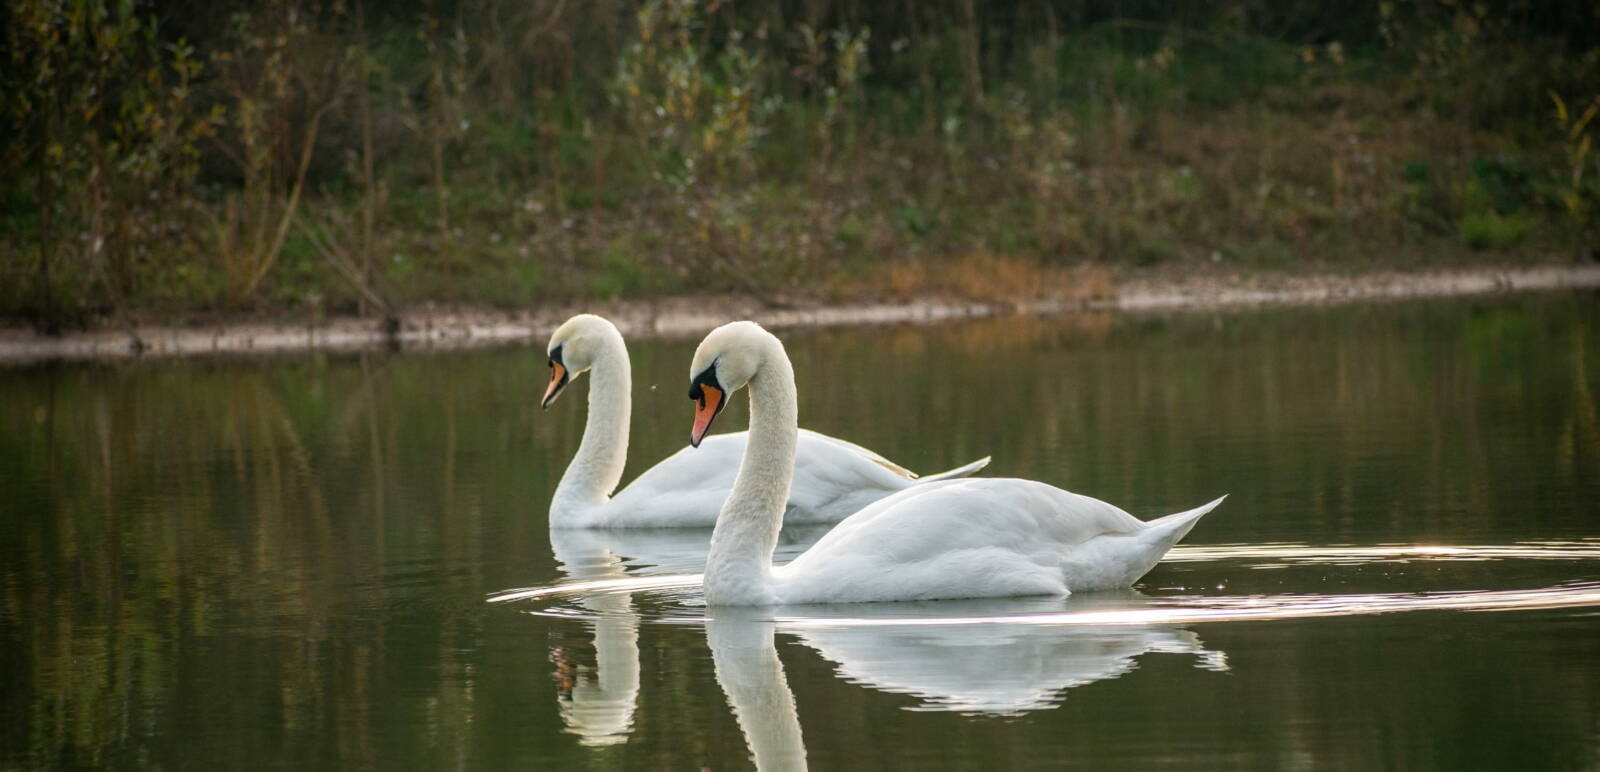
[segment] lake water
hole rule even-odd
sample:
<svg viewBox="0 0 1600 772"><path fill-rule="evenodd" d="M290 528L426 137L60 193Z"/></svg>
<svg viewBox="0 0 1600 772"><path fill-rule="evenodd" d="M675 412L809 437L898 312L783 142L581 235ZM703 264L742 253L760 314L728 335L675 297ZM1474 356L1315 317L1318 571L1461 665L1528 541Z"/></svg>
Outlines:
<svg viewBox="0 0 1600 772"><path fill-rule="evenodd" d="M583 428L585 379L546 413L536 407L547 376L542 347L430 354L315 355L37 366L0 370L0 767L742 768L991 767L1595 769L1600 761L1600 306L1590 294L1164 316L1079 315L783 334L798 371L803 425L861 443L924 473L992 454L991 475L1037 478L1154 517L1230 494L1134 591L1077 597L708 612L676 574L700 569L707 532L550 534L544 509ZM634 435L627 479L685 443L692 407L684 395L693 342L634 341ZM491 604L496 592L597 580L590 589L534 590ZM779 558L792 557L819 533L786 532ZM745 426L742 395L717 423L722 431Z"/></svg>

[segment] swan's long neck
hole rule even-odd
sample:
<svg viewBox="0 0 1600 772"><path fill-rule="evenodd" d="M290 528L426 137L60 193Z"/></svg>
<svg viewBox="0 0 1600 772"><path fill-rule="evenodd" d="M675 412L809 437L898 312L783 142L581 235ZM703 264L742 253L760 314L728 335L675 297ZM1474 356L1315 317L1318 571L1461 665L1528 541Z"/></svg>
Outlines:
<svg viewBox="0 0 1600 772"><path fill-rule="evenodd" d="M778 339L768 338L765 360L749 384L750 417L748 437L742 462L732 489L716 521L707 562L704 585L707 603L718 605L759 605L773 602L770 587L771 563L791 485L794 469L798 430L797 399L792 367Z"/></svg>
<svg viewBox="0 0 1600 772"><path fill-rule="evenodd" d="M605 503L620 481L626 461L631 413L631 366L624 342L619 337L606 338L591 368L586 429L579 447L556 489L550 509L550 524L554 527L584 525L584 516Z"/></svg>

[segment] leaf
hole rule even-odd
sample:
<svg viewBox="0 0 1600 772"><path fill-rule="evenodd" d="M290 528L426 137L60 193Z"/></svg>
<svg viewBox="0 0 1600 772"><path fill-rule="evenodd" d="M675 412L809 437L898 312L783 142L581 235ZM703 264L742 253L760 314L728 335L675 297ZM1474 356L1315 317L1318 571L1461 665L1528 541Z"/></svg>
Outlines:
<svg viewBox="0 0 1600 772"><path fill-rule="evenodd" d="M1588 124L1593 120L1600 108L1600 99L1596 99L1588 108L1574 125L1571 131L1574 139L1585 130Z"/></svg>

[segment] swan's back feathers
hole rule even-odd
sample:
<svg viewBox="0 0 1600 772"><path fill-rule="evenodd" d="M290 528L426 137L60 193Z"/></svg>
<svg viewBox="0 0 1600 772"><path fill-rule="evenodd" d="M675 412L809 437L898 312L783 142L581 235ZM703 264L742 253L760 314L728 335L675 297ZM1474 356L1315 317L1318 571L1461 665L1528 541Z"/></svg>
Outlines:
<svg viewBox="0 0 1600 772"><path fill-rule="evenodd" d="M1127 586L1148 571L1197 519L1221 501L1146 524L1110 503L1026 479L974 478L917 485L872 504L847 519L791 563L774 571L780 600L791 603L923 599L1049 594Z"/></svg>

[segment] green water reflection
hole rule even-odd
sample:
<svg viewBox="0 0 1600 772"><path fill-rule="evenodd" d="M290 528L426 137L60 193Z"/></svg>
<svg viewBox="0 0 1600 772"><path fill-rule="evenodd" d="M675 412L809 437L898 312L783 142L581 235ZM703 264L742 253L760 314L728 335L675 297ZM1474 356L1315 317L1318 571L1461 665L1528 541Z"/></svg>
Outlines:
<svg viewBox="0 0 1600 772"><path fill-rule="evenodd" d="M657 625L630 616L693 601L693 593L630 598L605 621L552 618L482 601L492 591L562 580L543 510L583 427L582 401L570 398L541 413L542 349L37 366L0 372L0 631L5 665L0 710L0 766L361 766L739 767L754 753L728 684L739 672L769 673L768 640L812 767L1150 764L1271 767L1588 768L1600 762L1600 619L1593 608L1474 614L1455 612L1175 626L1129 644L1110 676L1053 684L1014 665L1005 678L1048 687L1030 708L1000 716L907 710L929 704L900 672L876 686L847 651L880 645L767 622ZM1032 477L1115 502L1144 517L1232 494L1188 539L1188 544L1494 544L1600 538L1600 304L1589 294L1334 309L1137 317L1006 318L945 326L788 333L805 426L863 443L912 468L932 471L992 453L989 474ZM1524 588L1600 578L1594 560L1315 564L1272 570L1227 560L1163 563L1141 587L1147 595L1390 592ZM629 478L685 442L691 406L682 393L693 342L634 342L635 408ZM594 743L571 730L575 694L604 685L602 634L635 650L633 702ZM1077 657L1065 632L1040 635L1044 664ZM720 426L743 427L744 406L736 402ZM932 683L954 670L931 659Z"/></svg>

